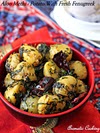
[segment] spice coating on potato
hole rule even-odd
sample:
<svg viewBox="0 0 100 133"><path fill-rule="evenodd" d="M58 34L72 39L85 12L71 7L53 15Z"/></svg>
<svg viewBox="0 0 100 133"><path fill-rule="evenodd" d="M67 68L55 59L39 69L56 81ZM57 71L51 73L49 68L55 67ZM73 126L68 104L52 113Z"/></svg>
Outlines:
<svg viewBox="0 0 100 133"><path fill-rule="evenodd" d="M13 84L14 82L15 81L11 78L11 74L9 73L8 73L5 78L4 81L4 86L7 87Z"/></svg>
<svg viewBox="0 0 100 133"><path fill-rule="evenodd" d="M44 43L39 43L41 44L38 44L36 48L42 55L42 56L48 60L50 59L49 54L50 47L48 46Z"/></svg>
<svg viewBox="0 0 100 133"><path fill-rule="evenodd" d="M22 100L20 105L20 109L23 110L33 113L38 113L38 107L37 109L38 106L37 105L39 97L34 95L28 97L24 100L25 99Z"/></svg>
<svg viewBox="0 0 100 133"><path fill-rule="evenodd" d="M24 62L19 63L12 73L11 74L12 78L16 80L20 80L29 81L35 81L37 78L35 74L35 72L34 67L26 62L22 61Z"/></svg>
<svg viewBox="0 0 100 133"><path fill-rule="evenodd" d="M18 53L14 53L10 55L6 61L5 67L8 73L9 72L10 72L14 70L20 62L20 54Z"/></svg>
<svg viewBox="0 0 100 133"><path fill-rule="evenodd" d="M51 60L45 63L43 71L44 75L44 76L49 77L51 77L55 79L59 78L60 68L52 61L54 60Z"/></svg>
<svg viewBox="0 0 100 133"><path fill-rule="evenodd" d="M87 87L84 83L83 81L78 79L77 81L76 88L76 92L80 94L81 93L87 92Z"/></svg>
<svg viewBox="0 0 100 133"><path fill-rule="evenodd" d="M4 96L10 103L15 104L16 103L16 99L15 94L17 94L21 92L25 92L26 91L24 87L21 83L22 82L16 82L18 83L14 83L12 86L8 87L4 94Z"/></svg>
<svg viewBox="0 0 100 133"><path fill-rule="evenodd" d="M29 63L29 64L33 64L34 66L38 66L40 64L42 57L41 53L34 47L32 46L26 45L22 45L19 50L20 55L23 59L25 61Z"/></svg>
<svg viewBox="0 0 100 133"><path fill-rule="evenodd" d="M38 103L38 113L41 114L46 114L51 113L58 112L64 109L65 105L66 105L64 101L59 101L59 97L57 95L53 95L48 94L44 95L43 96L39 98Z"/></svg>
<svg viewBox="0 0 100 133"><path fill-rule="evenodd" d="M76 83L76 79L72 76L62 76L55 84L54 82L53 89L53 93L57 95L68 96L69 92L74 92L75 90Z"/></svg>
<svg viewBox="0 0 100 133"><path fill-rule="evenodd" d="M62 51L62 52L66 54L66 60L69 62L71 60L72 56L72 51L69 46L68 46L65 44L54 44L56 45L51 45L50 48L50 52L49 50L50 55L50 59L53 59L54 55Z"/></svg>
<svg viewBox="0 0 100 133"><path fill-rule="evenodd" d="M80 61L71 61L69 65L69 67L73 74L76 75L77 78L80 79L86 79L87 75L87 69L85 64Z"/></svg>

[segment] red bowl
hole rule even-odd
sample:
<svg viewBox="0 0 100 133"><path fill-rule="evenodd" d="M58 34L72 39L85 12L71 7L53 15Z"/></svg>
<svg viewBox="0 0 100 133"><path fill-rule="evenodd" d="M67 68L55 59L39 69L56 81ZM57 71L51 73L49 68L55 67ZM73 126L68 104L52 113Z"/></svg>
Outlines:
<svg viewBox="0 0 100 133"><path fill-rule="evenodd" d="M16 52L18 51L19 47L15 49L14 49L4 56L2 60L0 62L0 98L3 102L6 107L10 112L13 116L25 123L32 126L38 126L42 124L43 124L44 121L48 118L50 118L59 117L63 115L68 114L78 109L84 105L89 98L92 93L94 85L94 74L91 66L86 58L79 52L75 49L71 47L71 48L73 51L73 57L76 59L86 63L87 71L88 69L87 85L89 86L89 90L87 94L82 101L80 101L77 105L72 108L62 112L54 114L48 114L44 115L29 113L19 109L14 106L5 99L3 95L4 91L3 88L3 84L4 78L6 74L5 66L5 62L7 58L11 53ZM44 42L48 45L55 44L54 42ZM34 42L33 45L36 44L40 43L42 42Z"/></svg>

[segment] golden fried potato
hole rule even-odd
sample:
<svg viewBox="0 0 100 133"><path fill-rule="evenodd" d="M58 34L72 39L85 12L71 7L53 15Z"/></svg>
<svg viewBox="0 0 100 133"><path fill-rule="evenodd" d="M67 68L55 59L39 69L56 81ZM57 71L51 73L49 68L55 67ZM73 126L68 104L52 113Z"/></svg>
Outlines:
<svg viewBox="0 0 100 133"><path fill-rule="evenodd" d="M10 72L14 70L20 62L20 54L18 53L14 53L10 55L6 61L5 67L8 73L9 72Z"/></svg>
<svg viewBox="0 0 100 133"><path fill-rule="evenodd" d="M11 85L16 81L12 79L10 73L8 73L5 78L4 81L4 86L7 87Z"/></svg>
<svg viewBox="0 0 100 133"><path fill-rule="evenodd" d="M67 75L69 76L62 76L55 84L54 82L53 89L53 94L65 96L69 96L70 91L71 92L74 92L75 91L75 87L77 82L76 83L76 78L73 77L73 76Z"/></svg>
<svg viewBox="0 0 100 133"><path fill-rule="evenodd" d="M73 74L76 75L77 78L80 79L86 79L87 75L87 69L85 64L80 61L71 61L69 65L69 67Z"/></svg>
<svg viewBox="0 0 100 133"><path fill-rule="evenodd" d="M87 88L83 81L78 79L77 82L76 87L76 91L78 94L82 93L87 92Z"/></svg>
<svg viewBox="0 0 100 133"><path fill-rule="evenodd" d="M49 111L52 107L52 103L57 103L58 99L59 100L58 96L54 95L47 94L42 96L41 96L38 101L38 113L40 114L44 114L51 113Z"/></svg>
<svg viewBox="0 0 100 133"><path fill-rule="evenodd" d="M39 97L34 95L27 97L26 99L21 101L20 105L20 109L23 110L33 113L38 113L38 109L37 106L38 108L37 102L38 104Z"/></svg>
<svg viewBox="0 0 100 133"><path fill-rule="evenodd" d="M64 54L65 52L66 58L66 60L69 62L72 58L72 51L69 46L68 46L65 44L54 44L56 45L51 45L50 48L50 52L49 50L50 55L50 59L53 59L54 55L62 51Z"/></svg>
<svg viewBox="0 0 100 133"><path fill-rule="evenodd" d="M24 59L23 60L30 64L34 64L32 65L37 66L41 63L42 56L40 52L34 47L29 45L22 45L19 49L20 56Z"/></svg>
<svg viewBox="0 0 100 133"><path fill-rule="evenodd" d="M24 87L21 83L22 82L17 82L13 84L11 85L13 86L9 86L6 91L5 90L4 96L9 102L15 105L16 103L16 99L15 94L22 93L20 92L25 92L26 91Z"/></svg>
<svg viewBox="0 0 100 133"><path fill-rule="evenodd" d="M31 64L27 64L29 63L22 61L24 62L19 63L12 73L11 72L12 79L17 80L31 81L33 81L37 80L37 77L36 77L34 68Z"/></svg>
<svg viewBox="0 0 100 133"><path fill-rule="evenodd" d="M51 113L58 112L64 109L64 108L66 104L64 101L60 101L59 97L56 95L47 94L42 96L41 96L38 101L38 113L41 114L46 114Z"/></svg>
<svg viewBox="0 0 100 133"><path fill-rule="evenodd" d="M55 79L59 78L60 68L55 64L56 63L52 61L54 60L51 60L45 63L43 71L44 75L44 76L49 77L51 77Z"/></svg>

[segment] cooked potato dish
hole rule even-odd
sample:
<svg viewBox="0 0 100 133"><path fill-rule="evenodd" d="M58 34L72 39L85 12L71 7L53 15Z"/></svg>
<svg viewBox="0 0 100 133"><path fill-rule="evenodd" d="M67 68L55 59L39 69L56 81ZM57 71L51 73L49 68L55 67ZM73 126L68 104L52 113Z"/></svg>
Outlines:
<svg viewBox="0 0 100 133"><path fill-rule="evenodd" d="M66 60L69 61L72 59L72 50L70 49L71 48L64 44L54 44L56 45L51 45L50 48L50 59L53 59L54 55L62 51L66 56Z"/></svg>
<svg viewBox="0 0 100 133"><path fill-rule="evenodd" d="M86 92L87 90L87 85L85 85L85 83L81 80L77 79L76 90L76 92L81 94L82 93Z"/></svg>
<svg viewBox="0 0 100 133"><path fill-rule="evenodd" d="M58 81L54 83L53 88L53 93L57 95L68 96L66 97L72 98L70 97L69 96L70 92L73 93L71 92L75 92L76 80L73 76L68 76L70 75L66 76L62 76Z"/></svg>
<svg viewBox="0 0 100 133"><path fill-rule="evenodd" d="M34 67L30 64L27 63L27 62L21 61L23 62L20 62L14 70L14 71L11 72L11 75L12 79L17 80L31 81L35 81L37 79L35 73Z"/></svg>
<svg viewBox="0 0 100 133"><path fill-rule="evenodd" d="M15 94L24 93L26 91L24 87L21 83L22 82L17 82L13 84L11 85L13 86L9 86L6 91L5 90L4 96L7 100L13 104L16 104L16 99L17 101Z"/></svg>
<svg viewBox="0 0 100 133"><path fill-rule="evenodd" d="M11 74L9 73L8 73L5 78L4 80L4 84L6 87L10 86L14 83L14 79L11 78Z"/></svg>
<svg viewBox="0 0 100 133"><path fill-rule="evenodd" d="M14 53L10 55L6 62L5 67L7 71L8 72L9 72L13 71L20 62L20 57L19 53Z"/></svg>
<svg viewBox="0 0 100 133"><path fill-rule="evenodd" d="M64 101L60 101L59 97L57 95L53 95L47 94L42 96L41 96L38 101L38 110L39 114L46 114L50 113L54 112L52 113L62 111L66 105L65 101L63 100Z"/></svg>
<svg viewBox="0 0 100 133"><path fill-rule="evenodd" d="M38 113L38 103L39 97L37 96L31 95L33 96L28 96L28 97L23 99L20 104L20 109L25 110L32 113Z"/></svg>
<svg viewBox="0 0 100 133"><path fill-rule="evenodd" d="M51 77L55 79L59 78L60 68L55 64L56 63L52 60L49 61L44 64L44 69L43 70L44 76Z"/></svg>
<svg viewBox="0 0 100 133"><path fill-rule="evenodd" d="M23 59L25 61L30 64L34 64L32 65L37 66L40 64L42 57L41 53L34 47L32 46L30 46L26 44L27 45L22 45L19 50L20 55Z"/></svg>
<svg viewBox="0 0 100 133"><path fill-rule="evenodd" d="M44 43L40 43L40 44L32 46L33 45L23 44L23 45L19 47L18 52L10 54L5 63L5 69L7 73L4 79L4 85L5 89L4 96L10 103L22 110L26 111L30 113L41 114L45 114L56 113L61 112L73 107L74 106L82 100L88 91L88 87L86 83L88 73L86 65L82 62L73 58L73 52L70 47L65 44L57 44L48 46L48 45ZM75 99L79 99L78 100L76 104Z"/></svg>
<svg viewBox="0 0 100 133"><path fill-rule="evenodd" d="M69 67L73 74L79 79L86 79L87 75L87 69L84 63L80 61L72 61L71 63L70 61Z"/></svg>

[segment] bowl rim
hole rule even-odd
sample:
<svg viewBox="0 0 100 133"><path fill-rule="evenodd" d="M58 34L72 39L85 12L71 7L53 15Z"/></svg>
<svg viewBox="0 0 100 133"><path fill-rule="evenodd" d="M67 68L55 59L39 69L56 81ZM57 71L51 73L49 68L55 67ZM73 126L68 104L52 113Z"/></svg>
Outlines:
<svg viewBox="0 0 100 133"><path fill-rule="evenodd" d="M35 114L24 111L16 107L9 102L5 99L1 92L0 93L0 98L4 103L6 105L10 108L16 112L18 112L20 114L32 117L43 118L47 118L58 117L69 113L75 110L80 107L88 100L91 95L93 91L94 83L94 73L91 66L89 62L82 54L83 53L81 53L77 50L71 46L69 46L69 47L83 58L84 58L85 61L89 68L90 72L92 76L91 88L89 90L87 94L83 100L73 107L69 109L58 113L50 114L42 114L44 115L40 114ZM13 49L4 56L0 62L0 65L4 62L9 55L15 51L17 51L20 46L17 47ZM54 41L50 42L46 41L45 42L39 41L35 41L37 42L33 42L32 44L47 43L49 45L56 44L60 44L62 43L52 42Z"/></svg>

